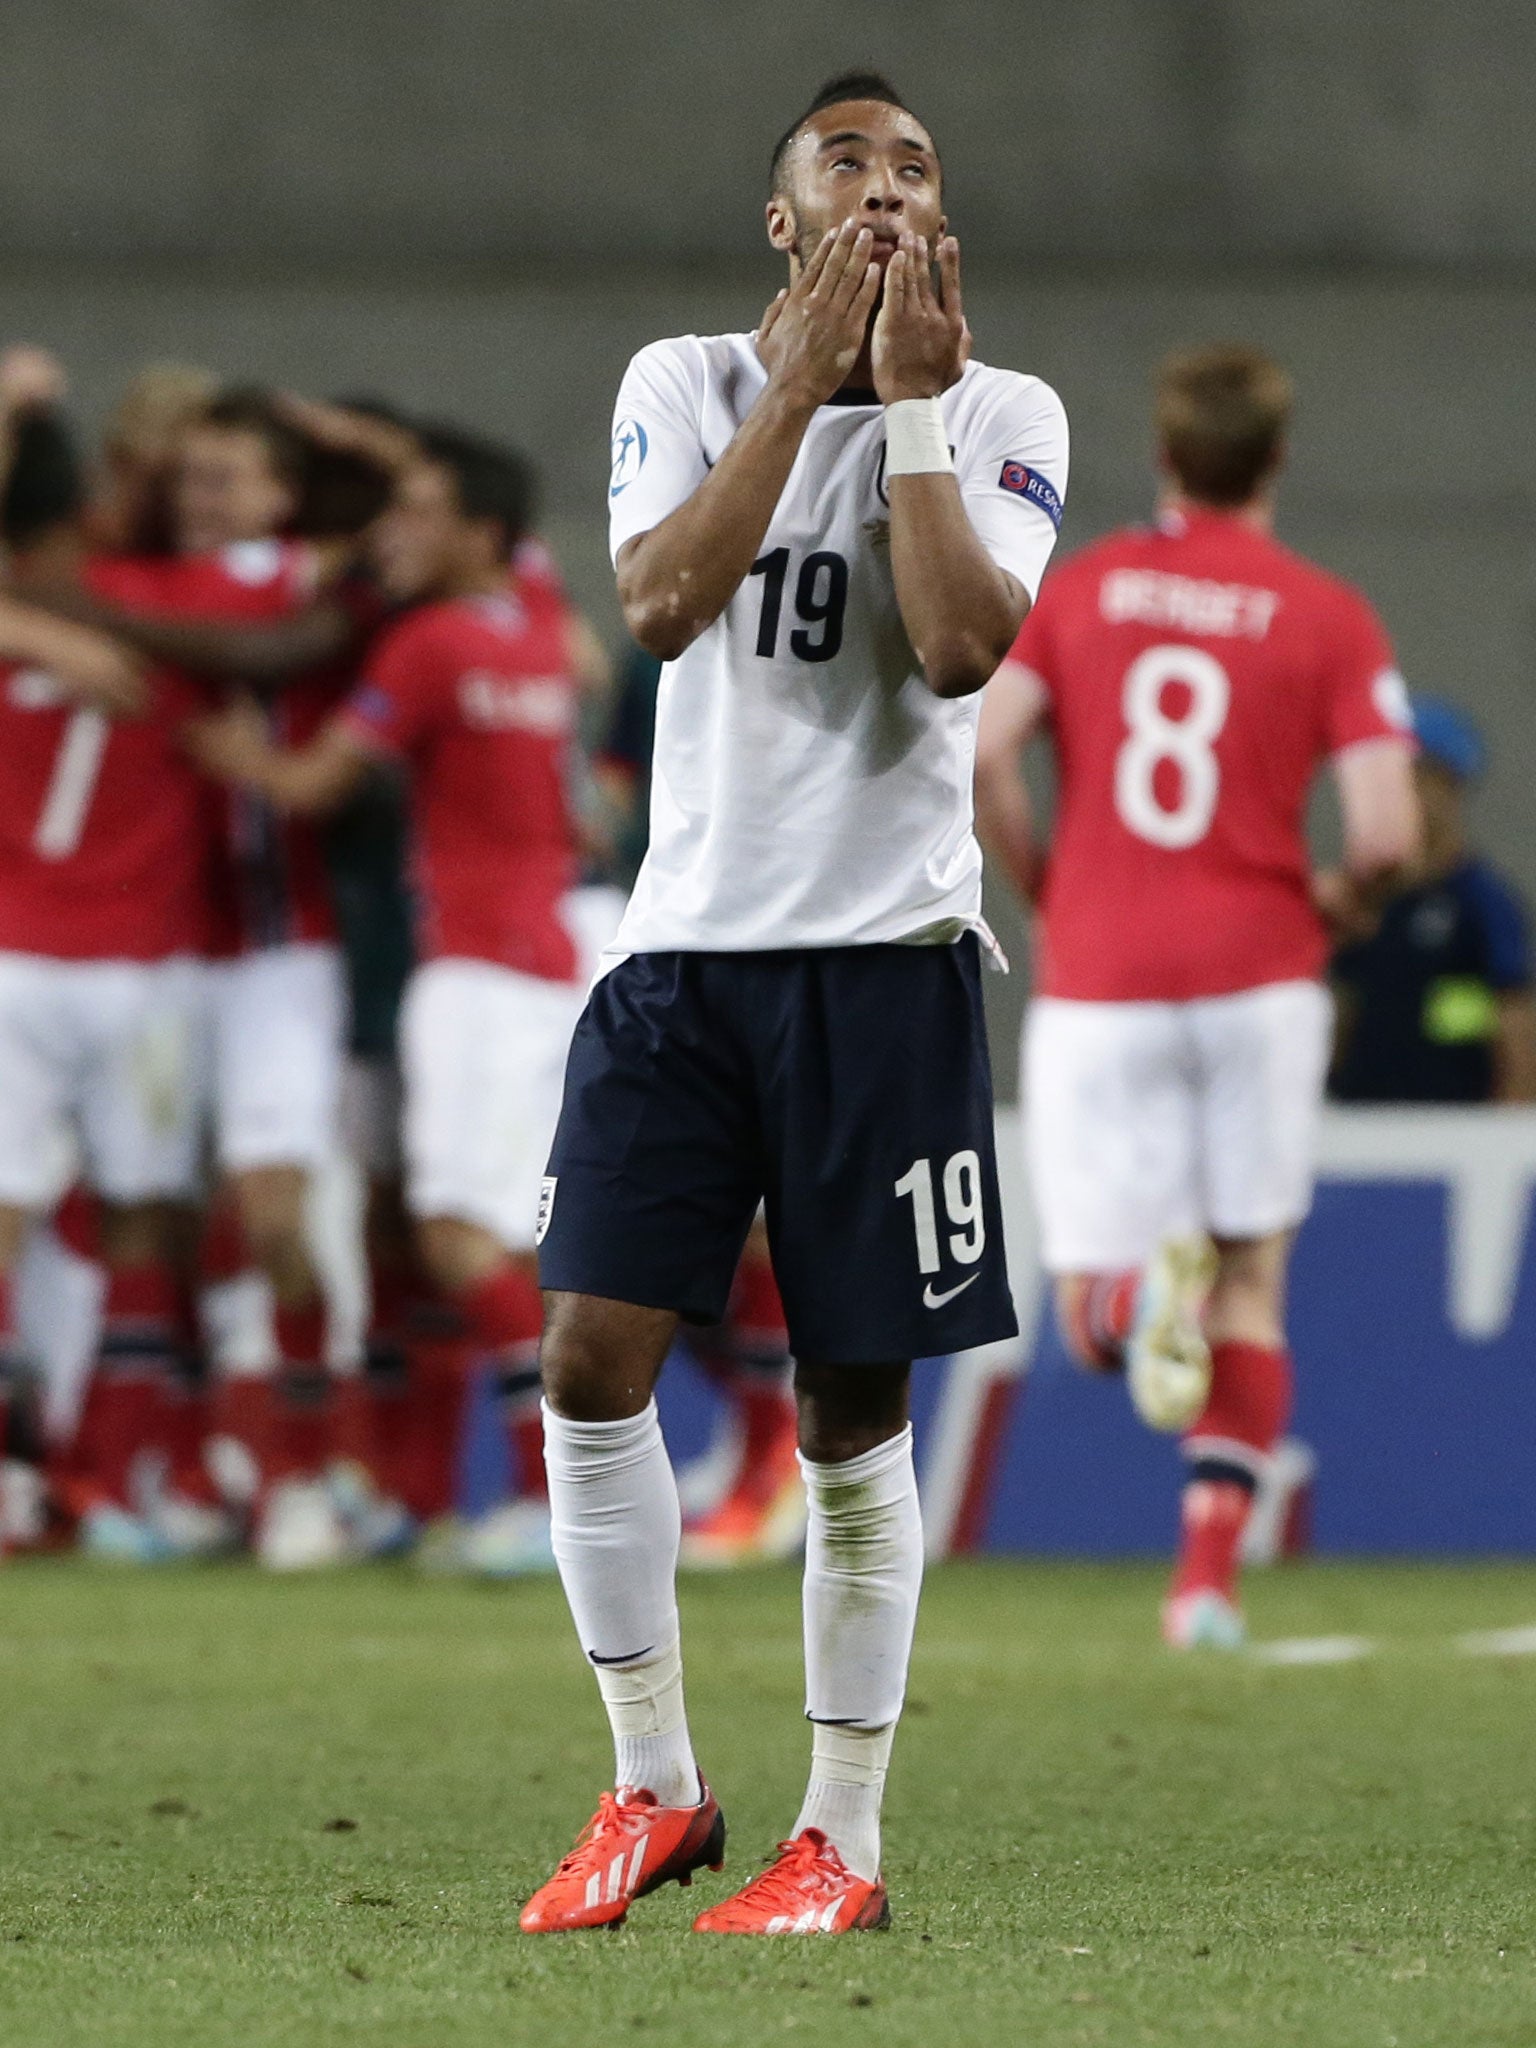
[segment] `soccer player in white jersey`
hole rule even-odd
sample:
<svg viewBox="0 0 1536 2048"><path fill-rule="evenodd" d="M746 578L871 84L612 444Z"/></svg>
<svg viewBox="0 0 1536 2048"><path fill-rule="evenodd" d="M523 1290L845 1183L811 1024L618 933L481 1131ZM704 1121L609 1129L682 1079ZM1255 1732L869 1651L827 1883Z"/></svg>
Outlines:
<svg viewBox="0 0 1536 2048"><path fill-rule="evenodd" d="M618 1923L636 1897L723 1859L724 1821L696 1764L685 1717L675 1582L680 1512L652 1392L679 1321L718 1321L758 1201L763 1200L795 1360L809 1520L804 1595L807 1713L815 1728L810 1791L766 1871L697 1921L700 1932L845 1932L887 1919L878 1837L881 1793L906 1677L923 1560L908 1411L909 1360L1005 1337L1016 1329L1003 1257L980 983L980 855L972 832L971 781L980 691L1006 652L1053 548L1067 472L1061 403L1040 381L970 361L956 242L947 234L933 140L881 78L851 74L826 86L776 148L766 226L790 276L756 333L670 339L640 351L618 393L609 506L619 593L630 631L666 664L660 684L649 851L623 925L576 1033L542 1207L546 1448L556 1560L616 1738L616 1780L579 1843L522 1912L530 1933Z"/></svg>

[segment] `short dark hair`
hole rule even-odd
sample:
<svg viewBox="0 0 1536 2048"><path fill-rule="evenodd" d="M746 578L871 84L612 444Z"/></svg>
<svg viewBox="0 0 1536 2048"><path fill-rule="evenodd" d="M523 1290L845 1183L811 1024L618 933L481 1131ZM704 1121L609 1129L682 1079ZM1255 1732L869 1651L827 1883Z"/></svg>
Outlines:
<svg viewBox="0 0 1536 2048"><path fill-rule="evenodd" d="M329 447L310 442L304 487L292 528L296 536L319 539L353 538L362 533L387 506L393 491L393 475L360 452ZM345 411L413 432L414 428L404 411L391 401L371 394L337 396L329 402Z"/></svg>
<svg viewBox="0 0 1536 2048"><path fill-rule="evenodd" d="M505 560L531 531L536 511L537 479L531 463L519 452L448 425L426 425L417 430L424 460L452 475L462 515L471 520L494 520L502 526L501 555Z"/></svg>
<svg viewBox="0 0 1536 2048"><path fill-rule="evenodd" d="M85 502L84 470L73 434L63 414L52 407L23 412L14 424L10 469L0 499L0 536L8 547L23 552L53 531L78 521Z"/></svg>
<svg viewBox="0 0 1536 2048"><path fill-rule="evenodd" d="M892 106L910 114L913 110L885 76L873 71L848 70L828 79L817 91L810 102L780 136L773 149L770 165L770 191L775 192L782 190L785 161L791 146L805 124L826 107L850 101L871 101Z"/></svg>
<svg viewBox="0 0 1536 2048"><path fill-rule="evenodd" d="M311 448L305 436L280 413L270 392L255 386L238 386L223 390L191 418L189 427L208 427L233 433L248 434L263 441L273 473L298 493L306 484Z"/></svg>
<svg viewBox="0 0 1536 2048"><path fill-rule="evenodd" d="M1199 502L1230 507L1250 502L1272 474L1280 460L1292 410L1293 386L1284 368L1260 349L1244 344L1220 344L1175 352L1163 360L1157 373L1155 410L1158 435L1169 466L1186 495Z"/></svg>

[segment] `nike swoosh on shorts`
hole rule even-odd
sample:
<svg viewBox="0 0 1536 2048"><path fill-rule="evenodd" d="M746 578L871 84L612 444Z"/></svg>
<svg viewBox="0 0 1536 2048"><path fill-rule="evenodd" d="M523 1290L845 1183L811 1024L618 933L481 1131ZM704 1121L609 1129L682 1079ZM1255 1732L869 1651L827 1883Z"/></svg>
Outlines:
<svg viewBox="0 0 1536 2048"><path fill-rule="evenodd" d="M933 1283L929 1282L924 1291L923 1303L926 1308L933 1310L940 1308L956 1297L979 1279L980 1274L974 1274L956 1286L942 1293L935 1293Z"/></svg>

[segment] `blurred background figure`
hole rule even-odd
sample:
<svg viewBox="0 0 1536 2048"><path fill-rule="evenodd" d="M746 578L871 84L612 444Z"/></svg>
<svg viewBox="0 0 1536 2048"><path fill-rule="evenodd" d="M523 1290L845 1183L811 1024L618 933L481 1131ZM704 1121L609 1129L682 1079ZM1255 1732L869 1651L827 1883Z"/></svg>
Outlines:
<svg viewBox="0 0 1536 2048"><path fill-rule="evenodd" d="M156 555L171 553L174 543L171 503L172 487L184 432L215 398L219 381L211 370L168 362L148 365L128 381L107 419L93 481L90 507L90 534L95 547L105 554Z"/></svg>
<svg viewBox="0 0 1536 2048"><path fill-rule="evenodd" d="M984 843L1039 922L1037 982L1021 1050L1027 1162L1063 1336L1087 1369L1123 1373L1141 1419L1183 1437L1180 1552L1162 1623L1171 1647L1238 1648L1245 1638L1237 1586L1244 1531L1293 1411L1293 1374L1284 1313L1291 1242L1311 1208L1314 1147L1332 1031L1322 978L1334 928L1368 923L1418 846L1407 694L1385 631L1364 596L1277 541L1276 497L1287 454L1294 393L1288 373L1257 348L1229 345L1173 353L1156 374L1159 501L1154 526L1129 528L1057 566L985 696L977 752L977 816ZM1344 827L1341 864L1318 872L1304 834L1307 791L1325 769L1336 788ZM1018 762L1031 737L1052 739L1060 801L1049 846L1039 841Z"/></svg>
<svg viewBox="0 0 1536 2048"><path fill-rule="evenodd" d="M1369 936L1339 950L1332 975L1339 1009L1338 1042L1329 1089L1343 1102L1511 1103L1536 1101L1536 997L1533 993L1528 911L1516 887L1476 850L1467 816L1468 802L1486 767L1486 743L1472 718L1447 701L1422 696L1414 701L1413 720L1419 751L1415 772L1424 827L1423 854Z"/></svg>

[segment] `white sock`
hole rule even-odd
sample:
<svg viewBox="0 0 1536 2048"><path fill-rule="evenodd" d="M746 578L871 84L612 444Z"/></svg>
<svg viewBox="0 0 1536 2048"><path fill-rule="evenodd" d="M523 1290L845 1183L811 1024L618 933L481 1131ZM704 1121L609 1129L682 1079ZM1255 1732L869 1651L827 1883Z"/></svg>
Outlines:
<svg viewBox="0 0 1536 2048"><path fill-rule="evenodd" d="M909 1426L894 1438L853 1460L825 1465L800 1457L810 1507L803 1596L808 1717L817 1724L810 1789L797 1827L821 1827L855 1874L872 1879L879 1873L879 1816L886 1767L904 1696L923 1567L922 1532Z"/></svg>
<svg viewBox="0 0 1536 2048"><path fill-rule="evenodd" d="M810 1782L793 1833L812 1827L824 1832L854 1875L872 1880L880 1874L880 1819L885 1779L895 1732L895 1723L872 1730L817 1725L815 1731Z"/></svg>
<svg viewBox="0 0 1536 2048"><path fill-rule="evenodd" d="M681 1525L676 1486L653 1402L636 1418L587 1424L561 1418L545 1403L542 1408L554 1554L582 1647L596 1672L616 1743L616 1785L649 1790L662 1805L692 1805L699 1801L699 1780L684 1713L675 1582Z"/></svg>

